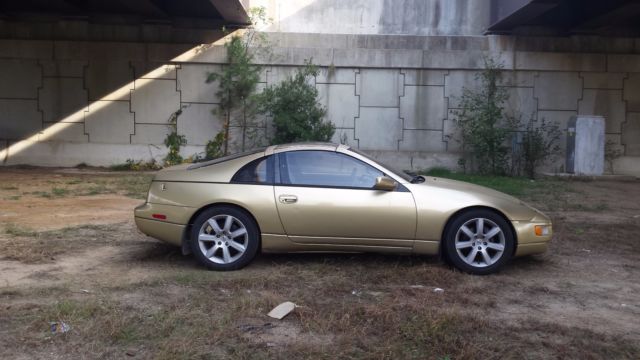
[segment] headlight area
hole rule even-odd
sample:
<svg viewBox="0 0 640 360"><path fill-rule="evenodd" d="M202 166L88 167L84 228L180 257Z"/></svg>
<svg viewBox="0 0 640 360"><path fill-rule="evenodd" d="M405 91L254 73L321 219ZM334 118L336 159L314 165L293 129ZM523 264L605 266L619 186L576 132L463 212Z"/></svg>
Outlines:
<svg viewBox="0 0 640 360"><path fill-rule="evenodd" d="M538 254L546 252L553 233L552 225L550 222L540 221L536 221L532 222L528 221L513 221L512 223L517 235L517 247L515 256Z"/></svg>
<svg viewBox="0 0 640 360"><path fill-rule="evenodd" d="M552 235L552 226L550 225L535 225L534 227L534 231L535 235L539 237L548 236Z"/></svg>

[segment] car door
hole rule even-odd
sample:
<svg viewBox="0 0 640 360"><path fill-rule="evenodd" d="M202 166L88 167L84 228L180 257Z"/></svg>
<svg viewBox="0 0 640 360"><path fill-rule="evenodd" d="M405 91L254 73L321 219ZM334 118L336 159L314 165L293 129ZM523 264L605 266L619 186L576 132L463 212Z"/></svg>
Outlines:
<svg viewBox="0 0 640 360"><path fill-rule="evenodd" d="M332 151L305 150L280 153L277 160L278 176L274 189L278 212L285 231L291 241L299 243L323 245L333 245L337 248L343 245L353 245L365 247L385 247L411 251L416 229L416 207L412 194L400 184L394 191L373 190L377 177L385 175L381 171L368 164L349 155Z"/></svg>

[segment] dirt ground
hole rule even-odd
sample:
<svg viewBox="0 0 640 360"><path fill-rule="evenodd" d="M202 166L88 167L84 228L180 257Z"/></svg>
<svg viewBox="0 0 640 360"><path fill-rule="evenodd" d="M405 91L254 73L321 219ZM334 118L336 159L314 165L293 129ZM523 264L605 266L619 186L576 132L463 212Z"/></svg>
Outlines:
<svg viewBox="0 0 640 360"><path fill-rule="evenodd" d="M151 175L67 169L0 169L0 359L124 358L161 359L187 358L208 359L231 358L332 358L501 359L505 358L640 359L640 181L543 181L523 198L553 216L555 235L548 254L516 259L496 276L476 277L453 271L434 257L404 257L367 254L313 254L261 255L245 270L224 273L207 271L197 265L194 259L137 232L132 217L132 208L143 201ZM283 301L291 301L300 306L281 322L265 316L271 308ZM52 333L53 322L71 326L67 333Z"/></svg>

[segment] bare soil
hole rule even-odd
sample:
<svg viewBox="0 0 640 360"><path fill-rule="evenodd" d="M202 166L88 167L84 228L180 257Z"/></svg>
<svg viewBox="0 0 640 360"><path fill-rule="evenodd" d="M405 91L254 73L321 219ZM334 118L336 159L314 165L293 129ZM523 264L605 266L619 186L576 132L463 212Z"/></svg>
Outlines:
<svg viewBox="0 0 640 360"><path fill-rule="evenodd" d="M119 358L216 358L410 358L447 359L557 358L568 359L640 359L640 181L550 181L524 199L553 216L555 235L548 254L516 259L497 275L480 277L458 273L432 257L318 254L260 255L248 268L233 272L209 272L198 266L194 259L137 232L131 210L145 198L149 174L98 172L59 169L1 169L0 174L0 359ZM271 308L283 301L292 301L300 306L282 321L265 316ZM64 322L72 327L68 333L51 333L50 322Z"/></svg>

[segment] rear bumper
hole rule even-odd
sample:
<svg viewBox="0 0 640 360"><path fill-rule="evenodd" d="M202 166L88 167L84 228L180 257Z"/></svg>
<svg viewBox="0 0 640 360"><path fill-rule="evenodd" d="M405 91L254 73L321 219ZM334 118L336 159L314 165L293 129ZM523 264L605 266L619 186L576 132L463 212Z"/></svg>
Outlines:
<svg viewBox="0 0 640 360"><path fill-rule="evenodd" d="M195 209L175 206L146 203L135 208L134 212L136 225L140 231L147 235L172 245L181 246L186 234L186 230L188 221ZM153 218L153 214L163 214L166 218L162 220L157 220Z"/></svg>
<svg viewBox="0 0 640 360"><path fill-rule="evenodd" d="M182 246L182 240L185 232L186 226L159 221L146 219L138 217L135 217L135 222L139 230L145 234L152 237L167 243L178 246Z"/></svg>
<svg viewBox="0 0 640 360"><path fill-rule="evenodd" d="M552 230L549 235L543 236L537 236L534 229L536 225L552 226L550 222L540 222L536 221L532 222L524 221L513 221L512 223L516 233L518 244L516 251L515 256L520 256L544 253L548 250L548 244L554 234Z"/></svg>

